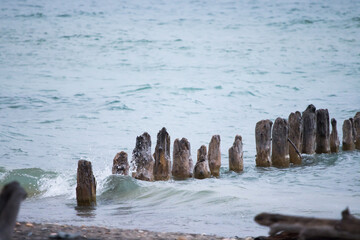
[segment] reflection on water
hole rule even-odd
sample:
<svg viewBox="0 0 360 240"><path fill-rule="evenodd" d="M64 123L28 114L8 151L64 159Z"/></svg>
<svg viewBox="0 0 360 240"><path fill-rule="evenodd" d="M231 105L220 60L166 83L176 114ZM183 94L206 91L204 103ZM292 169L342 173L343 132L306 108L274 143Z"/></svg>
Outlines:
<svg viewBox="0 0 360 240"><path fill-rule="evenodd" d="M77 206L74 208L76 211L76 215L83 218L95 218L96 216L96 206Z"/></svg>

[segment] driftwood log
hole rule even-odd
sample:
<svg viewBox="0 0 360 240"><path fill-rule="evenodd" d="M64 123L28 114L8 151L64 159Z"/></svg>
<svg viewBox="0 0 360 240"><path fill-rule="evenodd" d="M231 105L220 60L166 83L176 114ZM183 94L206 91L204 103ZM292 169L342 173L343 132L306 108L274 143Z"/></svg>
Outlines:
<svg viewBox="0 0 360 240"><path fill-rule="evenodd" d="M189 141L185 138L180 139L182 140L177 139L174 141L173 150L173 158L172 175L174 179L178 180L182 180L193 177L193 161L191 155L191 149Z"/></svg>
<svg viewBox="0 0 360 240"><path fill-rule="evenodd" d="M113 160L112 174L127 175L129 174L129 169L128 156L126 152L122 151L118 153L117 153Z"/></svg>
<svg viewBox="0 0 360 240"><path fill-rule="evenodd" d="M339 152L339 147L340 143L338 135L337 126L337 122L335 118L332 118L331 120L331 124L332 128L330 136L330 149L332 153L336 153Z"/></svg>
<svg viewBox="0 0 360 240"><path fill-rule="evenodd" d="M302 114L303 126L303 136L302 153L309 154L313 154L315 153L316 135L316 112L315 114L316 109L314 105L310 104L307 108Z"/></svg>
<svg viewBox="0 0 360 240"><path fill-rule="evenodd" d="M356 149L355 148L353 133L353 125L351 119L348 119L344 120L342 129L343 131L342 149L345 151L352 150Z"/></svg>
<svg viewBox="0 0 360 240"><path fill-rule="evenodd" d="M95 204L96 204L96 182L92 169L92 165L90 161L82 160L78 160L77 178L76 197L78 206L91 206Z"/></svg>
<svg viewBox="0 0 360 240"><path fill-rule="evenodd" d="M156 144L154 156L155 162L153 171L155 180L169 180L171 176L171 168L170 147L170 137L165 127L159 131L159 132L157 136L157 144Z"/></svg>
<svg viewBox="0 0 360 240"><path fill-rule="evenodd" d="M230 171L239 172L243 171L244 167L243 160L243 149L242 138L240 135L236 135L235 138L234 142L232 147L229 148L229 169Z"/></svg>
<svg viewBox="0 0 360 240"><path fill-rule="evenodd" d="M213 176L218 177L220 174L221 160L220 141L221 141L219 135L213 135L209 144L208 156L209 166L211 173Z"/></svg>
<svg viewBox="0 0 360 240"><path fill-rule="evenodd" d="M211 175L210 168L209 170L209 165L207 157L207 150L205 145L203 145L198 149L197 154L197 162L194 168L194 178L198 179L202 179L209 178Z"/></svg>
<svg viewBox="0 0 360 240"><path fill-rule="evenodd" d="M153 181L154 179L153 170L154 164L154 160L151 153L151 139L150 135L146 132L136 138L136 145L133 151L132 156L132 161L131 161L134 167L135 172L133 172L132 176L137 179L142 180L149 181Z"/></svg>
<svg viewBox="0 0 360 240"><path fill-rule="evenodd" d="M14 181L4 186L1 192L0 197L0 240L8 240L12 238L12 236L16 222L16 220L19 210L21 202L25 199L27 195L26 191L22 188L18 182Z"/></svg>
<svg viewBox="0 0 360 240"><path fill-rule="evenodd" d="M289 151L288 136L289 130L287 120L279 117L275 120L273 127L272 134L272 154L271 158L272 162L272 165L276 167L289 167L290 163L289 156Z"/></svg>
<svg viewBox="0 0 360 240"><path fill-rule="evenodd" d="M351 215L348 209L345 209L342 213L342 220L324 219L292 216L276 214L262 213L256 216L254 220L261 225L270 227L270 235L274 236L275 235L281 232L295 233L299 234L299 238L304 240L309 239L341 239L356 240L360 239L360 220Z"/></svg>
<svg viewBox="0 0 360 240"><path fill-rule="evenodd" d="M290 162L298 165L302 163L301 155L296 151L297 148L300 152L302 148L302 141L303 137L302 128L302 120L301 113L298 111L294 112L296 113L291 113L288 118L289 129L289 150ZM293 143L294 146L290 146Z"/></svg>
<svg viewBox="0 0 360 240"><path fill-rule="evenodd" d="M270 156L271 148L271 135L272 121L268 120L262 120L258 122L257 123L255 128L256 148L256 153L257 151L256 160L256 166L261 167L267 167L271 166L271 160Z"/></svg>
<svg viewBox="0 0 360 240"><path fill-rule="evenodd" d="M329 114L327 109L317 109L316 112L316 153L318 154L325 153L329 153L330 151L330 129L329 118Z"/></svg>

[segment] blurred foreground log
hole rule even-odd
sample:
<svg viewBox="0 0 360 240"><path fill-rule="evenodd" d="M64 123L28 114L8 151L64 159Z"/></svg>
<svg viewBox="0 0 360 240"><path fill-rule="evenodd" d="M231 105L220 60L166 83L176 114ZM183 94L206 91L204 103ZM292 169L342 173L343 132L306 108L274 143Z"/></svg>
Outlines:
<svg viewBox="0 0 360 240"><path fill-rule="evenodd" d="M351 240L360 239L360 220L351 215L348 209L345 209L342 213L342 220L312 218L292 216L276 214L262 213L256 216L254 220L259 224L270 227L270 235L274 236L282 232L292 233L296 233L299 235L299 239L304 239L302 240L311 239L315 240L318 239L346 239Z"/></svg>
<svg viewBox="0 0 360 240"><path fill-rule="evenodd" d="M27 195L26 191L22 188L18 182L14 181L4 186L1 192L0 197L0 240L7 240L12 238L13 231L16 223L16 219L18 214L21 202L25 199Z"/></svg>

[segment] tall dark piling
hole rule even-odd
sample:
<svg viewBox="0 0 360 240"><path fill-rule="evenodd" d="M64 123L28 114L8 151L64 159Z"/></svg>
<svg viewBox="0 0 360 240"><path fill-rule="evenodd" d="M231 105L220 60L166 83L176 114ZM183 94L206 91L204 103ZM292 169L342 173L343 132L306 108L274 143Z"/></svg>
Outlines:
<svg viewBox="0 0 360 240"><path fill-rule="evenodd" d="M330 131L329 114L327 109L320 109L316 110L316 153L318 154L325 153L329 153L330 151Z"/></svg>
<svg viewBox="0 0 360 240"><path fill-rule="evenodd" d="M90 161L82 160L78 160L77 178L76 197L78 206L91 206L95 204L96 204L96 182L92 169L92 165Z"/></svg>
<svg viewBox="0 0 360 240"><path fill-rule="evenodd" d="M337 126L337 122L335 118L332 118L331 120L331 124L332 128L330 136L330 149L332 153L336 153L339 152L339 147L340 143L338 135Z"/></svg>
<svg viewBox="0 0 360 240"><path fill-rule="evenodd" d="M170 137L165 127L159 131L159 132L157 136L157 143L155 149L154 157L155 161L154 170L154 179L157 180L169 180L171 176L171 168L170 147Z"/></svg>
<svg viewBox="0 0 360 240"><path fill-rule="evenodd" d="M129 174L129 168L128 155L126 152L122 151L118 153L117 153L113 160L112 174L127 175Z"/></svg>
<svg viewBox="0 0 360 240"><path fill-rule="evenodd" d="M197 154L197 162L194 168L194 178L199 179L203 179L208 178L211 176L211 172L210 172L208 160L207 155L207 150L205 145L203 145L198 149Z"/></svg>
<svg viewBox="0 0 360 240"><path fill-rule="evenodd" d="M220 136L218 135L214 135L211 140L209 144L209 148L208 157L209 165L211 173L213 176L218 177L220 174L221 160L220 141Z"/></svg>
<svg viewBox="0 0 360 240"><path fill-rule="evenodd" d="M314 105L310 104L307 108L302 114L303 126L303 136L302 153L309 154L313 154L315 153L316 135L316 112L315 114L316 109Z"/></svg>
<svg viewBox="0 0 360 240"><path fill-rule="evenodd" d="M353 133L353 128L352 123L350 119L345 119L347 120L344 120L342 129L343 131L342 147L343 151L345 151L354 150L355 148Z"/></svg>
<svg viewBox="0 0 360 240"><path fill-rule="evenodd" d="M243 171L244 166L243 161L243 147L242 138L240 135L236 135L235 138L234 142L232 147L229 148L229 169L230 171L239 172Z"/></svg>
<svg viewBox="0 0 360 240"><path fill-rule="evenodd" d="M8 240L12 239L12 236L16 222L17 217L20 207L21 202L25 199L27 195L26 191L22 188L18 182L14 181L13 182L6 184L1 191L0 196L0 240Z"/></svg>
<svg viewBox="0 0 360 240"><path fill-rule="evenodd" d="M354 123L355 137L354 135L355 143L355 148L359 150L360 150L360 112L357 112L355 116L354 117Z"/></svg>
<svg viewBox="0 0 360 240"><path fill-rule="evenodd" d="M291 113L288 118L289 130L289 138L294 144L297 149L301 152L302 147L303 135L303 127L301 113L298 111L294 112L296 113ZM294 164L301 164L302 162L301 157L296 150L291 144L289 141L289 150L290 162Z"/></svg>
<svg viewBox="0 0 360 240"><path fill-rule="evenodd" d="M276 167L289 167L290 163L289 152L288 137L289 131L288 124L286 119L278 118L277 118L274 123L273 129L272 132L272 154L271 159L272 161L272 165Z"/></svg>
<svg viewBox="0 0 360 240"><path fill-rule="evenodd" d="M153 171L154 167L154 161L151 152L151 139L150 135L146 132L136 138L136 145L133 151L132 156L132 161L131 161L134 167L135 172L133 172L132 176L137 179L147 181L153 181L154 179Z"/></svg>
<svg viewBox="0 0 360 240"><path fill-rule="evenodd" d="M256 146L256 153L257 151L256 160L256 166L261 167L267 167L271 166L271 160L270 156L271 148L271 135L272 121L268 120L262 120L258 122L257 122L255 130Z"/></svg>
<svg viewBox="0 0 360 240"><path fill-rule="evenodd" d="M182 138L181 140L177 139L174 141L173 150L173 158L172 175L174 179L178 180L182 180L193 177L193 161L191 155L191 149L190 144L186 138Z"/></svg>

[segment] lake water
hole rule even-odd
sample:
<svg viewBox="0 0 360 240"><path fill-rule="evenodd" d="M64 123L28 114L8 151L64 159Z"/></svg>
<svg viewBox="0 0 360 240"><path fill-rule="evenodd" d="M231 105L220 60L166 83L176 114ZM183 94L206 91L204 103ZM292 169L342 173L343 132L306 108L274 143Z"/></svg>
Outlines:
<svg viewBox="0 0 360 240"><path fill-rule="evenodd" d="M222 236L243 236L267 234L268 229L257 225L253 220L255 215L263 211L310 216L340 218L340 211L348 207L356 216L360 217L360 151L304 156L304 164L284 169L255 167L255 123L263 119L287 118L290 112L305 110L308 104L329 109L330 117L337 118L340 142L342 138L342 123L360 110L360 1L210 1L193 0L155 1L130 0L58 1L2 0L0 4L0 187L12 180L18 180L26 189L30 195L20 208L19 220L28 221L145 229L150 230L216 234ZM212 135L221 135L222 166L220 179L155 182L142 182L131 178L111 175L112 160L117 152L124 150L131 156L136 137L147 131L152 137L154 151L157 131L166 126L172 141L185 136L191 143L192 158L196 161L196 150L203 144L208 145ZM75 192L77 163L79 159L91 160L97 183L97 206L91 209L77 208ZM228 150L237 134L243 135L245 172L238 174L228 171Z"/></svg>

